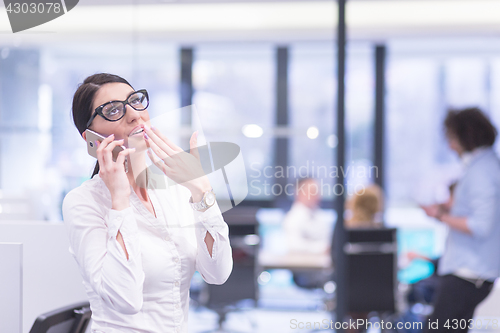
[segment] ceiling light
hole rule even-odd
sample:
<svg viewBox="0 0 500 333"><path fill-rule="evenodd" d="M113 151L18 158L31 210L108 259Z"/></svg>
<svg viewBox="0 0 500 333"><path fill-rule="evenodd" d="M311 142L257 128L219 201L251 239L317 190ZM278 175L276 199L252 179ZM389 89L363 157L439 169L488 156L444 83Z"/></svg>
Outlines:
<svg viewBox="0 0 500 333"><path fill-rule="evenodd" d="M312 126L307 129L307 134L308 138L312 139L316 139L318 137L319 133L318 127Z"/></svg>
<svg viewBox="0 0 500 333"><path fill-rule="evenodd" d="M253 124L248 124L243 126L242 131L245 136L251 138L258 138L262 136L263 134L263 129L259 125Z"/></svg>

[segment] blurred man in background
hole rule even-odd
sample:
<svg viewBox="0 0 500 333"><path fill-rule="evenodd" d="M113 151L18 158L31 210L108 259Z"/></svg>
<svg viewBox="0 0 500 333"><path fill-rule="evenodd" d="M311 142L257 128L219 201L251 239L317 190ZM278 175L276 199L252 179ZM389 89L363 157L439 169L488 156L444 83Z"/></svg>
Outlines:
<svg viewBox="0 0 500 333"><path fill-rule="evenodd" d="M312 178L303 178L298 181L295 193L295 200L290 210L286 215L283 222L283 228L286 234L287 246L290 254L310 254L325 255L330 253L330 247L332 230L332 226L326 217L319 208L321 197L320 188L316 180ZM328 281L330 273L323 274L319 272L303 272L294 274L294 281L298 286L306 288L322 288L325 282Z"/></svg>

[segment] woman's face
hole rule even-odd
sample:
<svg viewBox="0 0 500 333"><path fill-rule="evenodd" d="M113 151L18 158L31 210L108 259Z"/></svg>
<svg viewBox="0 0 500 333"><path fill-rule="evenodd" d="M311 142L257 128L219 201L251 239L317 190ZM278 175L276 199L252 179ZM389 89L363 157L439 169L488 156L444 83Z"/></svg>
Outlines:
<svg viewBox="0 0 500 333"><path fill-rule="evenodd" d="M133 109L130 105L126 105L125 115L119 121L109 121L100 116L95 117L89 128L94 131L107 137L113 133L116 140L124 139L124 145L130 148L129 141L133 141L133 147L139 148L137 144L146 146L142 132L132 136L130 135L138 130L140 126L149 120L149 115L147 110L139 111ZM126 84L122 83L107 83L100 87L94 97L92 108L92 112L101 105L111 101L124 101L134 92L133 88Z"/></svg>

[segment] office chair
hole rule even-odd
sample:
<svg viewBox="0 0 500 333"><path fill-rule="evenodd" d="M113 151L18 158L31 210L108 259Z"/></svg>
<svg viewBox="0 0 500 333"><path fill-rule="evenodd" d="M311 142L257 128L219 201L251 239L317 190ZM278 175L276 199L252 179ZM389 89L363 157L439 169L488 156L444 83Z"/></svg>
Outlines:
<svg viewBox="0 0 500 333"><path fill-rule="evenodd" d="M215 332L220 332L225 321L227 313L240 310L238 303L244 300L248 301L255 306L258 297L256 261L258 256L259 240L257 233L258 223L256 217L257 207L236 207L222 214L229 227L229 234L233 255L233 269L231 274L227 281L222 285L215 285L207 284L204 290L205 306L218 314L218 330ZM251 323L253 327L256 324Z"/></svg>
<svg viewBox="0 0 500 333"><path fill-rule="evenodd" d="M347 311L352 312L377 312L382 313L386 312L391 313L395 313L395 299L397 284L397 250L396 229L385 229L360 229L346 230L347 236L347 240L344 249L346 255L348 287L347 292Z"/></svg>
<svg viewBox="0 0 500 333"><path fill-rule="evenodd" d="M41 315L35 321L29 333L85 333L86 329L91 318L90 302L83 302L81 303L74 304L57 309Z"/></svg>

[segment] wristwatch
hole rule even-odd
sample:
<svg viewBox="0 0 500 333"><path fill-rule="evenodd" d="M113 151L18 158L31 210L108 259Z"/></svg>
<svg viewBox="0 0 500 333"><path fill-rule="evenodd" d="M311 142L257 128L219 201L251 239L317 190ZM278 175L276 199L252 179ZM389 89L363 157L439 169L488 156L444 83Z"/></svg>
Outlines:
<svg viewBox="0 0 500 333"><path fill-rule="evenodd" d="M202 200L199 202L194 203L192 197L188 200L193 210L200 211L210 207L214 205L216 200L216 197L214 192L212 188L210 191L208 191L204 192Z"/></svg>

